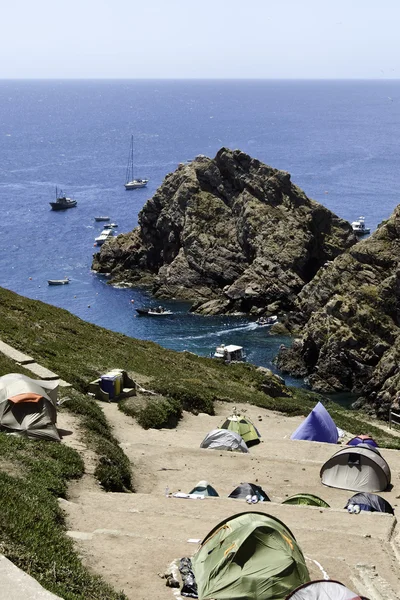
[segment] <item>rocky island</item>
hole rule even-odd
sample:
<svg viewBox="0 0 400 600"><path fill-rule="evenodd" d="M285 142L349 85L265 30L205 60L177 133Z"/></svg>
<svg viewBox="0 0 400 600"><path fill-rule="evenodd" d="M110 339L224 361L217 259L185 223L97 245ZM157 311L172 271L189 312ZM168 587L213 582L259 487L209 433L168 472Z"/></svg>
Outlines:
<svg viewBox="0 0 400 600"><path fill-rule="evenodd" d="M349 224L318 203L308 198L305 193L291 182L289 173L272 168L240 151L222 148L212 160L202 155L168 175L153 197L149 199L139 214L138 227L128 234L119 235L105 244L94 258L93 270L111 275L111 283L126 283L136 285L150 285L154 294L162 298L179 298L194 302L193 309L202 314L236 313L267 314L294 309L297 295L327 261L331 261L357 242Z"/></svg>

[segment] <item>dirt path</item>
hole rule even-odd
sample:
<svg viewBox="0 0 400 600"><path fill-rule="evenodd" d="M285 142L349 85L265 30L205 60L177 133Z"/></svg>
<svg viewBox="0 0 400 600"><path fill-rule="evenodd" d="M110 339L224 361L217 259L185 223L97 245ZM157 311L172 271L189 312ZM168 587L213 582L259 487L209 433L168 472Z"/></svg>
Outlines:
<svg viewBox="0 0 400 600"><path fill-rule="evenodd" d="M398 600L400 587L399 557L400 547L395 518L389 515L364 513L352 516L342 508L353 493L321 486L319 468L335 450L333 445L289 440L290 435L302 419L247 406L243 407L260 430L263 441L247 455L201 449L199 445L207 432L221 424L233 407L222 403L216 406L217 416L186 414L175 430L142 430L133 419L120 412L116 404L101 404L117 438L132 463L137 494L107 494L96 492L86 492L63 505L67 513L70 534L76 541L86 563L118 589L123 589L129 598L137 600L155 597L161 600L174 598L174 593L159 576L174 559L193 554L196 548L188 539L201 539L209 530L225 517L248 509L246 502L228 499L228 494L242 481L257 482L268 494L273 502L257 504L256 510L267 512L283 520L293 532L306 556L312 578L322 578L323 571L373 600ZM189 492L200 479L206 479L216 488L221 497L202 500L185 500L165 497L165 490ZM383 449L383 455L392 467L393 490L381 494L395 507L400 501L400 452ZM288 496L301 491L317 494L330 504L330 509L281 505L281 501Z"/></svg>

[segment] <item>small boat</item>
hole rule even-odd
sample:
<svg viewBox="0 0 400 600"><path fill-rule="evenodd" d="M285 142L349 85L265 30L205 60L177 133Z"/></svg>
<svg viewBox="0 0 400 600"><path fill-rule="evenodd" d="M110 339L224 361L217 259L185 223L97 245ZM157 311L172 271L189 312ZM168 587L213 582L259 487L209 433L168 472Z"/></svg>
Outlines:
<svg viewBox="0 0 400 600"><path fill-rule="evenodd" d="M109 221L110 219L110 217L108 216L96 216L98 217L94 217L95 221L99 222L104 221Z"/></svg>
<svg viewBox="0 0 400 600"><path fill-rule="evenodd" d="M56 190L56 198L55 202L51 202L49 203L51 207L52 210L62 210L70 208L77 206L77 201L67 197L65 195L62 191L61 189L59 193L57 187Z"/></svg>
<svg viewBox="0 0 400 600"><path fill-rule="evenodd" d="M271 316L261 316L256 322L258 326L259 327L270 326L278 322L278 317L275 315Z"/></svg>
<svg viewBox="0 0 400 600"><path fill-rule="evenodd" d="M118 224L114 223L109 223L111 224L107 224L103 226L104 228L104 230L117 228L118 226Z"/></svg>
<svg viewBox="0 0 400 600"><path fill-rule="evenodd" d="M351 224L353 231L355 235L365 235L370 233L370 228L365 227L365 217L361 216L360 216L358 220L352 222Z"/></svg>
<svg viewBox="0 0 400 600"><path fill-rule="evenodd" d="M137 308L136 311L140 316L162 316L173 315L172 311L168 310L161 306L157 307Z"/></svg>
<svg viewBox="0 0 400 600"><path fill-rule="evenodd" d="M66 277L62 279L49 279L48 281L48 285L62 285L69 284L70 280L68 277Z"/></svg>
<svg viewBox="0 0 400 600"><path fill-rule="evenodd" d="M215 352L211 356L214 358L218 358L228 363L233 362L246 362L246 355L243 347L235 345L228 345L222 344L216 348Z"/></svg>
<svg viewBox="0 0 400 600"><path fill-rule="evenodd" d="M95 243L99 246L100 246L106 241L112 237L114 236L114 232L112 228L104 228L100 234L100 235L95 238Z"/></svg>
<svg viewBox="0 0 400 600"><path fill-rule="evenodd" d="M131 137L131 143L126 174L126 178L125 189L130 190L142 188L146 186L149 180L147 179L139 179L134 178L133 171L133 166L134 168L133 161L133 134Z"/></svg>

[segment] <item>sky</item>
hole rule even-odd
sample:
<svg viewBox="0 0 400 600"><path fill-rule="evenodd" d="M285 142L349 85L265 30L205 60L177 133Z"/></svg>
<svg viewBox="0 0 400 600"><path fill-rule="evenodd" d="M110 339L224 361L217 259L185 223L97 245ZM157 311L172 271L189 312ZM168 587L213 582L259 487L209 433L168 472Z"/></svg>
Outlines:
<svg viewBox="0 0 400 600"><path fill-rule="evenodd" d="M0 79L87 78L147 79L229 78L289 79L354 78L391 79L400 77L400 0L141 0L3 0L1 12L2 30L0 38Z"/></svg>

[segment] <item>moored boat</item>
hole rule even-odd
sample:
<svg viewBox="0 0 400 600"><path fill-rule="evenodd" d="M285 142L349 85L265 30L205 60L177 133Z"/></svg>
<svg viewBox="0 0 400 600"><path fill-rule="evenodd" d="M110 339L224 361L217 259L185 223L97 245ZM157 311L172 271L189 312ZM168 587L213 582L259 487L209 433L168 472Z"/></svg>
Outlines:
<svg viewBox="0 0 400 600"><path fill-rule="evenodd" d="M96 216L98 217L94 217L95 221L99 222L104 221L109 221L110 219L110 217L108 216Z"/></svg>
<svg viewBox="0 0 400 600"><path fill-rule="evenodd" d="M68 284L70 283L70 279L67 277L66 277L62 279L49 279L48 281L48 285L63 285Z"/></svg>
<svg viewBox="0 0 400 600"><path fill-rule="evenodd" d="M100 246L106 241L112 237L114 236L114 232L112 228L108 227L110 228L104 228L100 234L100 235L95 238L95 243L99 246Z"/></svg>
<svg viewBox="0 0 400 600"><path fill-rule="evenodd" d="M128 190L132 190L142 188L146 186L149 180L147 179L135 178L133 173L134 167L133 163L134 159L133 154L133 134L131 137L130 153L129 154L126 176L125 189Z"/></svg>
<svg viewBox="0 0 400 600"><path fill-rule="evenodd" d="M162 316L173 315L172 311L168 310L161 306L157 307L151 307L137 308L136 311L140 316Z"/></svg>
<svg viewBox="0 0 400 600"><path fill-rule="evenodd" d="M365 235L370 233L370 228L365 227L365 217L361 216L360 216L358 220L352 222L351 224L353 231L355 235Z"/></svg>
<svg viewBox="0 0 400 600"><path fill-rule="evenodd" d="M235 345L228 345L222 344L217 347L212 357L222 359L223 361L228 363L233 362L245 362L247 358L243 347Z"/></svg>
<svg viewBox="0 0 400 600"><path fill-rule="evenodd" d="M57 187L56 190L56 200L53 202L48 203L50 204L52 210L63 210L77 206L77 201L73 199L66 197L64 193L63 193L61 189L59 193Z"/></svg>

